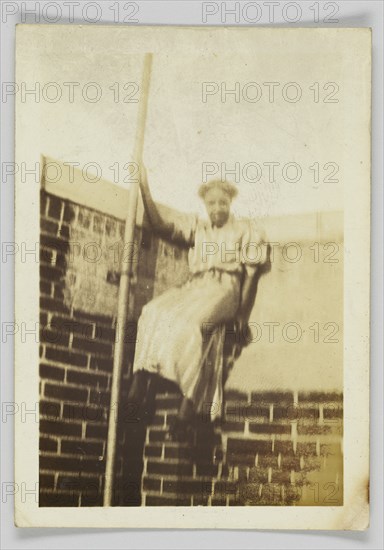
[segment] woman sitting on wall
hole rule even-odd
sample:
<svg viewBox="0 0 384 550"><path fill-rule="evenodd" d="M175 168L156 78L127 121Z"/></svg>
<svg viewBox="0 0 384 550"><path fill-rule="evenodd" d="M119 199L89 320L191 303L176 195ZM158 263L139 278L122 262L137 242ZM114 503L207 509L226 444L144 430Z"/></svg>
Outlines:
<svg viewBox="0 0 384 550"><path fill-rule="evenodd" d="M269 249L254 222L235 218L230 212L232 199L237 195L237 187L226 181L214 180L200 186L199 195L204 202L208 216L206 220L191 214L177 213L173 216L161 214L151 196L145 169L141 171L140 188L146 213L154 230L161 238L189 246L188 260L190 275L186 283L168 290L145 305L138 322L137 341L133 369L133 378L128 399L140 406L145 400L145 393L150 372L177 383L183 395L178 417L173 424L171 434L175 438L183 434L191 424L195 415L199 398L195 390L201 387L201 367L205 328L235 320L242 335L248 328L248 321L255 299L258 280L261 273L266 271L269 265ZM206 383L211 383L216 378L209 376Z"/></svg>

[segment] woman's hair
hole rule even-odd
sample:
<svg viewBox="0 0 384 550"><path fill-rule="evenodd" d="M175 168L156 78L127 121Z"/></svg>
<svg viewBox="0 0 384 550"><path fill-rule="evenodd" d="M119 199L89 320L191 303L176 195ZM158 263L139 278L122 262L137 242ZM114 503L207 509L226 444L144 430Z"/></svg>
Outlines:
<svg viewBox="0 0 384 550"><path fill-rule="evenodd" d="M209 182L201 184L198 191L198 194L201 199L204 199L208 191L213 188L219 188L224 192L228 194L231 200L237 196L238 192L237 187L230 182L226 181L222 181L221 179L216 179L214 180L210 180Z"/></svg>

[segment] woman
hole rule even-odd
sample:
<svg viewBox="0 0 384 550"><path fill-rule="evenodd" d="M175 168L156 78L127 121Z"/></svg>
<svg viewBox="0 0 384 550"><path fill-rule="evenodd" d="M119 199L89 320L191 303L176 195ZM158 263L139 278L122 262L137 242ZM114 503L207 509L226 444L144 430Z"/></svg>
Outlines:
<svg viewBox="0 0 384 550"><path fill-rule="evenodd" d="M174 437L183 433L191 423L196 411L197 396L196 391L201 385L201 363L205 328L233 320L237 321L241 334L248 326L248 321L254 303L259 275L268 263L268 251L261 234L250 220L237 220L230 212L232 200L237 194L237 188L227 181L214 180L200 186L199 195L204 202L208 216L207 221L192 214L161 214L150 194L145 168L139 182L146 213L153 228L162 238L187 245L189 249L188 259L190 274L188 281L184 285L170 289L144 306L138 324L137 341L133 369L134 376L129 394L129 400L144 404L149 373L157 374L176 383L184 396L180 411L171 431Z"/></svg>

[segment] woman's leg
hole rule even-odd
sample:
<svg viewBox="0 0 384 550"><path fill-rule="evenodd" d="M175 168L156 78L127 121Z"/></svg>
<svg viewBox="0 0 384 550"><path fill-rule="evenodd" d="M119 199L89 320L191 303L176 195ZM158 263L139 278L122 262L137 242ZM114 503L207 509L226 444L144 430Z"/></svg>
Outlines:
<svg viewBox="0 0 384 550"><path fill-rule="evenodd" d="M143 420L147 421L151 415L153 407L153 403L155 396L155 385L154 374L141 370L134 373L128 395L128 403L131 408L132 406L133 416L139 421Z"/></svg>

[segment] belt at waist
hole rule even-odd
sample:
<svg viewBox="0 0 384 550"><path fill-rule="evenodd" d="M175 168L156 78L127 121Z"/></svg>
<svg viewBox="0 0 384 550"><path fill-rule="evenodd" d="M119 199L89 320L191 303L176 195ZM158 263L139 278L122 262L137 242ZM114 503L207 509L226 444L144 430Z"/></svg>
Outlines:
<svg viewBox="0 0 384 550"><path fill-rule="evenodd" d="M190 273L189 278L190 281L195 278L198 278L203 276L208 273L212 273L214 276L218 276L220 280L223 275L228 275L237 277L239 281L241 280L242 276L242 272L240 271L230 271L226 270L216 267L212 267L207 270Z"/></svg>

